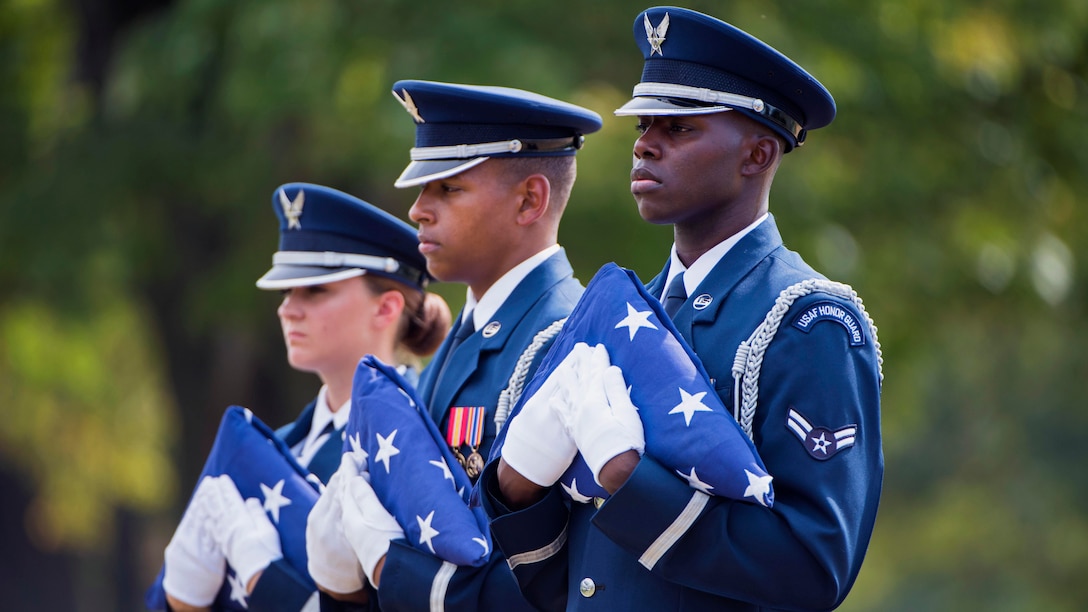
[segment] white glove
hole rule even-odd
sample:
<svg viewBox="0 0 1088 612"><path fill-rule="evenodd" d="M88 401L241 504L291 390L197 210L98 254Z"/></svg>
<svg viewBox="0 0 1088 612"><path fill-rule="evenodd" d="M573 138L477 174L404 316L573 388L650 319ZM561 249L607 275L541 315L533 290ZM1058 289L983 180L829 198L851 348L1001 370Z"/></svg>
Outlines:
<svg viewBox="0 0 1088 612"><path fill-rule="evenodd" d="M265 512L260 501L255 498L243 500L232 479L227 474L214 479L215 484L212 508L215 526L211 533L221 547L227 561L234 569L242 583L247 585L252 577L273 562L283 557L278 533Z"/></svg>
<svg viewBox="0 0 1088 612"><path fill-rule="evenodd" d="M622 371L617 367L608 365L607 351L603 345L596 345L590 358L588 371L594 372L584 387L584 396L572 399L568 410L560 410L560 416L599 485L600 470L609 460L622 453L634 449L642 456L645 448L644 429L636 408L631 402Z"/></svg>
<svg viewBox="0 0 1088 612"><path fill-rule="evenodd" d="M362 589L364 574L358 558L344 534L342 520L342 498L344 494L344 482L348 479L359 475L358 467L348 452L342 455L340 468L333 475L308 516L306 531L306 547L308 558L308 572L318 585L329 591L340 594L353 593Z"/></svg>
<svg viewBox="0 0 1088 612"><path fill-rule="evenodd" d="M165 562L163 584L164 590L171 596L183 602L196 607L210 606L221 587L224 578L226 561L221 550L209 531L210 514L208 506L212 477L205 477L199 484L164 554Z"/></svg>
<svg viewBox="0 0 1088 612"><path fill-rule="evenodd" d="M578 450L568 431L556 414L560 406L567 407L571 397L579 392L579 373L592 351L586 343L577 343L509 423L501 455L508 465L529 480L542 487L548 487L554 484L570 465Z"/></svg>
<svg viewBox="0 0 1088 612"><path fill-rule="evenodd" d="M368 474L352 476L343 483L342 510L343 531L371 584L377 587L374 577L374 571L378 563L387 554L391 540L403 538L405 533L396 520L384 507L369 483Z"/></svg>

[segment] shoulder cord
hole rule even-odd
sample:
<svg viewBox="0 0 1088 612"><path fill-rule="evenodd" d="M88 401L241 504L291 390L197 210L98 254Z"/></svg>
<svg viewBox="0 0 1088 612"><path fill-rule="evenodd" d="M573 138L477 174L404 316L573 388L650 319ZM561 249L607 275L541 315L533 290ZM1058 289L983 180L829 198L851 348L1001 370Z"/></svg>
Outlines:
<svg viewBox="0 0 1088 612"><path fill-rule="evenodd" d="M865 319L868 324L876 351L880 381L883 381L881 348L877 336L877 328L865 309L861 299L849 285L823 279L809 279L795 284L783 290L761 324L756 329L747 340L741 343L736 352L732 372L735 381L734 396L734 417L749 438L753 438L752 423L757 404L759 377L764 355L788 310L797 299L815 292L822 292L851 301Z"/></svg>
<svg viewBox="0 0 1088 612"><path fill-rule="evenodd" d="M523 392L528 372L531 365L540 349L559 333L567 319L565 317L552 323L546 328L538 332L520 356L506 387L499 395L494 421L496 426L496 434L501 431L509 415L510 410L515 406Z"/></svg>

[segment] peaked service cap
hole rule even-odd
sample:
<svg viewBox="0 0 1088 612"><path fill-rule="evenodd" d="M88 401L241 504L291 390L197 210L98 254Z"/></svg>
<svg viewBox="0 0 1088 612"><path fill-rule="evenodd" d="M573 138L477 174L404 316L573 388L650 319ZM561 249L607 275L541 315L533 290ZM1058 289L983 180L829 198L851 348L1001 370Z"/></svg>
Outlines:
<svg viewBox="0 0 1088 612"><path fill-rule="evenodd" d="M274 290L328 283L366 274L373 274L393 279L422 291L430 278L426 272L426 262L419 250L416 230L408 224L363 200L328 187L305 183L289 183L277 188L272 197L272 206L280 222L279 250L273 255L273 267L255 283L262 289Z"/></svg>
<svg viewBox="0 0 1088 612"><path fill-rule="evenodd" d="M640 82L634 87L633 98L614 113L621 116L696 115L736 110L769 127L785 139L788 151L804 143L807 131L828 125L837 113L834 99L824 86L795 62L760 40L721 20L689 9L665 6L646 9L634 21L634 35L645 61Z"/></svg>
<svg viewBox="0 0 1088 612"><path fill-rule="evenodd" d="M401 80L393 85L393 94L411 115L416 124L415 145L410 151L411 161L394 184L398 188L415 186L456 175L493 157L573 156L583 144L585 135L601 129L602 121L598 114L582 107L528 91L504 87L467 85L415 80Z"/></svg>

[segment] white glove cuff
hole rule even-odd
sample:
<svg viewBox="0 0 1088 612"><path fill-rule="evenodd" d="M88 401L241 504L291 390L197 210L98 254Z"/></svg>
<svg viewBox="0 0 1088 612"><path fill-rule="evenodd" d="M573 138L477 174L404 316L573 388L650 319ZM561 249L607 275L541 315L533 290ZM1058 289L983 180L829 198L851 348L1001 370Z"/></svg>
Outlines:
<svg viewBox="0 0 1088 612"><path fill-rule="evenodd" d="M611 430L606 430L586 444L581 449L583 458L592 472L596 483L600 485L599 475L600 471L609 460L629 450L635 450L642 456L642 449L638 448L633 440L622 432Z"/></svg>
<svg viewBox="0 0 1088 612"><path fill-rule="evenodd" d="M374 573L378 563L386 556L390 547L391 540L382 537L371 539L367 546L367 551L364 562L362 566L365 574L370 584L375 584Z"/></svg>
<svg viewBox="0 0 1088 612"><path fill-rule="evenodd" d="M212 604L224 580L225 562L219 555L219 564L209 562L192 554L184 544L180 544L175 540L171 540L165 550L164 578L162 582L164 589L170 596L195 607L206 607Z"/></svg>
<svg viewBox="0 0 1088 612"><path fill-rule="evenodd" d="M272 563L282 558L278 534L265 514L260 502L254 498L250 498L245 501L245 511L248 517L239 517L243 522L232 531L232 535L225 548L227 558L242 583L247 585L254 575L263 570Z"/></svg>
<svg viewBox="0 0 1088 612"><path fill-rule="evenodd" d="M365 584L363 580L364 576L356 559L353 563L330 563L331 558L311 555L308 558L308 572L315 582L325 589L334 593L343 594L354 593L363 589ZM350 556L355 559L353 551Z"/></svg>
<svg viewBox="0 0 1088 612"><path fill-rule="evenodd" d="M520 474L537 485L544 487L552 486L568 468L577 453L577 447L558 419L554 420L555 426L547 428L548 432L532 427L514 427L518 417L514 418L500 454L506 463Z"/></svg>

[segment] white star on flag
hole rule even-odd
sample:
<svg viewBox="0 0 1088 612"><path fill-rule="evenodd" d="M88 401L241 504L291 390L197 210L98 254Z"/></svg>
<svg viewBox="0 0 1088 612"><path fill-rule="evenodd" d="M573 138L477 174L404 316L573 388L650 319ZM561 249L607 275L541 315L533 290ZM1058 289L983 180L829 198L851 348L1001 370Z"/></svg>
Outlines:
<svg viewBox="0 0 1088 612"><path fill-rule="evenodd" d="M235 573L231 573L228 577L229 583L231 588L230 599L239 603L243 608L248 609L247 598L248 594L247 587Z"/></svg>
<svg viewBox="0 0 1088 612"><path fill-rule="evenodd" d="M428 545L433 555L435 551L434 546L432 541L435 536L439 535L440 532L433 528L431 524L434 516L434 510L432 510L425 519L418 516L416 517L421 531L420 536L419 543Z"/></svg>
<svg viewBox="0 0 1088 612"><path fill-rule="evenodd" d="M629 332L629 340L633 340L639 328L645 328L657 330L656 326L648 321L649 316L654 313L651 309L643 312L637 311L628 301L627 306L627 316L615 325L615 329L619 329L623 327L627 327Z"/></svg>
<svg viewBox="0 0 1088 612"><path fill-rule="evenodd" d="M368 453L363 449L359 434L357 431L354 435L348 436L348 441L351 448L350 452L355 463L358 469L362 470L367 468Z"/></svg>
<svg viewBox="0 0 1088 612"><path fill-rule="evenodd" d="M488 543L485 539L481 538L473 537L472 541L480 544L484 551L485 555L489 554L489 547Z"/></svg>
<svg viewBox="0 0 1088 612"><path fill-rule="evenodd" d="M689 426L694 413L703 411L712 412L711 408L702 403L702 399L708 394L704 391L691 394L680 387L681 403L670 410L668 414L675 414L680 413L684 415L687 427Z"/></svg>
<svg viewBox="0 0 1088 612"><path fill-rule="evenodd" d="M696 468L693 466L688 474L685 474L677 469L677 473L685 479L691 487L705 493L710 494L710 490L714 488L714 487L700 480L696 473Z"/></svg>
<svg viewBox="0 0 1088 612"><path fill-rule="evenodd" d="M379 449L375 456L375 461L384 463L387 475L390 471L389 461L391 457L400 453L400 450L393 445L393 441L396 435L398 430L393 430L388 437L383 437L380 433L376 433L377 440L379 445Z"/></svg>
<svg viewBox="0 0 1088 612"><path fill-rule="evenodd" d="M456 483L453 476L451 471L447 463L442 459L429 461L430 464L436 466L443 472L444 478L453 481L456 488Z"/></svg>
<svg viewBox="0 0 1088 612"><path fill-rule="evenodd" d="M770 491L770 487L773 477L769 475L760 477L745 468L745 472L748 478L749 483L744 493L744 497L754 497L759 504L766 506L765 497Z"/></svg>
<svg viewBox="0 0 1088 612"><path fill-rule="evenodd" d="M282 491L286 480L281 479L271 488L263 483L259 484L265 499L263 506L264 510L271 514L274 522L278 524L279 520L280 508L291 504L291 500L282 495Z"/></svg>
<svg viewBox="0 0 1088 612"><path fill-rule="evenodd" d="M569 487L564 483L560 483L563 489L570 497L574 501L580 503L588 503L593 499L590 497L585 495L578 491L576 478L571 480L571 484Z"/></svg>

